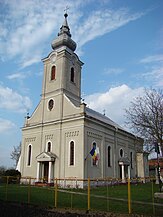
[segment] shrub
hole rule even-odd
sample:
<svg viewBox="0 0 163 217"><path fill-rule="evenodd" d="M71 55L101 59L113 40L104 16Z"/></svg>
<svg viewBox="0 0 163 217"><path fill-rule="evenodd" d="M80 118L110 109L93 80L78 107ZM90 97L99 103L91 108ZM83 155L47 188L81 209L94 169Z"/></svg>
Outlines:
<svg viewBox="0 0 163 217"><path fill-rule="evenodd" d="M7 169L3 166L0 166L0 176L3 176L6 170Z"/></svg>
<svg viewBox="0 0 163 217"><path fill-rule="evenodd" d="M20 183L20 181L21 173L17 170L13 169L9 169L5 171L4 176L6 176L5 179L6 181L5 182L7 181L7 177L6 179L7 175L9 177L8 181L9 185L11 183L16 183L16 184Z"/></svg>

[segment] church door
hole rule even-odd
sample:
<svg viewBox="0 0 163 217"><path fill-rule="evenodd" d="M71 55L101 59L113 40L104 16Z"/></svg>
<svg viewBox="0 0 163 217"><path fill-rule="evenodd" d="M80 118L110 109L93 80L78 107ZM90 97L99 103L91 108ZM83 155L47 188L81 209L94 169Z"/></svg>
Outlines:
<svg viewBox="0 0 163 217"><path fill-rule="evenodd" d="M129 177L128 176L128 165L125 165L124 168L125 178Z"/></svg>
<svg viewBox="0 0 163 217"><path fill-rule="evenodd" d="M121 167L123 166L119 165L119 178L122 179L122 168Z"/></svg>
<svg viewBox="0 0 163 217"><path fill-rule="evenodd" d="M45 162L44 165L44 181L47 182L48 182L48 178L49 168L49 162Z"/></svg>

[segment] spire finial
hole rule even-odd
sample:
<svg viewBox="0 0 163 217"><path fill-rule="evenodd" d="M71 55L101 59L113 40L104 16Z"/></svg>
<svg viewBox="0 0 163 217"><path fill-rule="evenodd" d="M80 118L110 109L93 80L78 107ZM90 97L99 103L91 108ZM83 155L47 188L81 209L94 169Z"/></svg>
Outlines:
<svg viewBox="0 0 163 217"><path fill-rule="evenodd" d="M64 8L65 13L64 16L67 17L68 16L67 12L69 9L69 7L67 5L65 9Z"/></svg>
<svg viewBox="0 0 163 217"><path fill-rule="evenodd" d="M62 25L58 34L58 38L54 40L53 40L51 45L53 49L57 49L56 48L64 45L65 47L65 45L73 51L75 51L76 47L76 43L71 39L71 35L70 30L67 19L68 15L67 12L69 8L67 5L66 8L64 10L65 12L64 17L64 21Z"/></svg>
<svg viewBox="0 0 163 217"><path fill-rule="evenodd" d="M59 31L58 35L63 35L61 34L65 33L70 37L71 37L70 30L69 25L68 27L67 16L68 18L67 10L69 9L67 5L64 11L65 11L64 18L65 16L65 18L61 28L60 29L60 33Z"/></svg>

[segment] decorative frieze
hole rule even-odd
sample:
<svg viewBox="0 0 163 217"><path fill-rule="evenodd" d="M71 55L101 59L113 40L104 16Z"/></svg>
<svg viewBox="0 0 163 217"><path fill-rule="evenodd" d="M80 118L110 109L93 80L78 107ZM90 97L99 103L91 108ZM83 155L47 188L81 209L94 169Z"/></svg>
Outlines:
<svg viewBox="0 0 163 217"><path fill-rule="evenodd" d="M129 144L128 147L130 149L134 149L134 147L135 149L134 144Z"/></svg>
<svg viewBox="0 0 163 217"><path fill-rule="evenodd" d="M29 138L25 138L25 142L29 142L27 143L34 142L36 139L36 137L31 137Z"/></svg>
<svg viewBox="0 0 163 217"><path fill-rule="evenodd" d="M79 131L71 131L73 132L69 132L65 133L66 137L71 137L78 136L79 135Z"/></svg>
<svg viewBox="0 0 163 217"><path fill-rule="evenodd" d="M105 144L114 144L116 142L112 139L107 139L109 138L105 139Z"/></svg>
<svg viewBox="0 0 163 217"><path fill-rule="evenodd" d="M47 140L52 140L53 138L53 134L48 134L50 135L46 135L45 138Z"/></svg>
<svg viewBox="0 0 163 217"><path fill-rule="evenodd" d="M91 132L87 132L87 134L90 138L91 137L98 139L101 139L103 137L101 135Z"/></svg>

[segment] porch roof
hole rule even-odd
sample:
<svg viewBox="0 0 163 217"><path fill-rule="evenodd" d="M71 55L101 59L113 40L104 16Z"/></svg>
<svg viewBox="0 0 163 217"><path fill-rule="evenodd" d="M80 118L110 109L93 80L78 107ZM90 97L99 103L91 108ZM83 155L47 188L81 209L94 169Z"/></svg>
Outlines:
<svg viewBox="0 0 163 217"><path fill-rule="evenodd" d="M39 154L36 158L38 162L52 161L56 161L55 160L57 157L54 153L50 152L43 152Z"/></svg>
<svg viewBox="0 0 163 217"><path fill-rule="evenodd" d="M121 157L119 160L119 165L125 165L129 166L130 165L130 161L128 157Z"/></svg>

